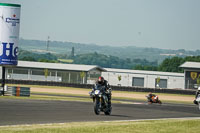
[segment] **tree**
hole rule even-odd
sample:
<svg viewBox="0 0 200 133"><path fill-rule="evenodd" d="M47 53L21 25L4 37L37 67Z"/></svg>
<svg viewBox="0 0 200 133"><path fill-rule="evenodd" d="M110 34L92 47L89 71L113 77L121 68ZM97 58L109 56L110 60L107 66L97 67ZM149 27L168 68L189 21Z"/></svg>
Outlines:
<svg viewBox="0 0 200 133"><path fill-rule="evenodd" d="M118 75L118 81L121 81L121 75Z"/></svg>
<svg viewBox="0 0 200 133"><path fill-rule="evenodd" d="M26 61L35 61L37 60L33 57L27 56L25 57L19 58L19 60Z"/></svg>
<svg viewBox="0 0 200 133"><path fill-rule="evenodd" d="M174 57L170 59L169 58L165 59L159 66L158 69L159 71L170 72L183 72L183 69L179 67L180 65L184 63L184 62L183 58L179 57Z"/></svg>

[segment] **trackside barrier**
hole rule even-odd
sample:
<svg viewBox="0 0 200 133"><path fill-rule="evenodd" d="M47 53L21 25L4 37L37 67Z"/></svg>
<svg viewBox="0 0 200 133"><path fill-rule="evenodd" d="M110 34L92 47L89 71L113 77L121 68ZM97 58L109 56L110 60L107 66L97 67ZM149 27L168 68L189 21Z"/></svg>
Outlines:
<svg viewBox="0 0 200 133"><path fill-rule="evenodd" d="M192 89L182 90L184 89L165 89L151 88L137 87L133 87L117 86L111 86L112 90L127 91L141 92L145 92L162 93L167 93L176 94L180 94L195 95L196 90ZM17 84L32 85L36 85L53 86L61 86L68 87L85 88L90 89L94 86L91 84L84 84L68 83L61 82L45 81L39 81L23 80L8 80L7 78L6 83L9 84ZM1 79L0 81L1 83Z"/></svg>
<svg viewBox="0 0 200 133"><path fill-rule="evenodd" d="M12 87L5 86L5 88L4 86L5 90L4 95L7 95L8 97L8 95L11 96L12 96Z"/></svg>
<svg viewBox="0 0 200 133"><path fill-rule="evenodd" d="M29 97L30 95L30 88L28 87L12 87L12 95L15 96L24 96Z"/></svg>
<svg viewBox="0 0 200 133"><path fill-rule="evenodd" d="M22 96L29 97L30 95L30 88L28 87L19 87L13 86L15 87L7 87L5 90L4 95L9 96Z"/></svg>

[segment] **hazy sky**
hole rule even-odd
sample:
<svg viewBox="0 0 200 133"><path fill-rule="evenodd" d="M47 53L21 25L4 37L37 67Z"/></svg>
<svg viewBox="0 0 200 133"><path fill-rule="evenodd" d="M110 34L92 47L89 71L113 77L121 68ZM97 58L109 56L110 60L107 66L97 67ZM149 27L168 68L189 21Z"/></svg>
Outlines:
<svg viewBox="0 0 200 133"><path fill-rule="evenodd" d="M50 36L50 40L61 41L76 42L90 44L118 46L128 46L151 47L169 49L180 49L193 50L200 49L200 0L0 0L0 2L21 4L21 13L20 36L25 39L47 40L47 37Z"/></svg>

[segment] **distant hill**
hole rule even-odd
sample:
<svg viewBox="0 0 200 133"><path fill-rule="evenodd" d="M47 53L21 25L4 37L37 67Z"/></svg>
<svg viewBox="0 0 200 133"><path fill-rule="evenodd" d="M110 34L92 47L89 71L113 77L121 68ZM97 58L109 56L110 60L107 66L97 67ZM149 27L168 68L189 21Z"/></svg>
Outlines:
<svg viewBox="0 0 200 133"><path fill-rule="evenodd" d="M20 39L19 46L21 49L39 53L49 53L47 52L58 54L65 54L70 55L71 53L72 47L74 47L76 55L88 53L94 53L94 52L102 54L116 56L120 58L125 59L129 58L132 59L145 59L149 61L156 61L160 62L167 58L175 56L181 57L192 56L196 56L200 55L200 50L193 51L189 51L182 49L177 50L165 49L151 48L147 48L132 46L115 47L113 46L101 46L93 44L85 44L69 42L50 41L48 51L47 50L47 41L33 40Z"/></svg>

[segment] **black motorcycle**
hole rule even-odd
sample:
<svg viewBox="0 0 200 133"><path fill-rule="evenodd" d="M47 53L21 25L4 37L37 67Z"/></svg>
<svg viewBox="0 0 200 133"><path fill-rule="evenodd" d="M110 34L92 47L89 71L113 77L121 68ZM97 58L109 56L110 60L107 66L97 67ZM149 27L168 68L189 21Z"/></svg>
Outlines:
<svg viewBox="0 0 200 133"><path fill-rule="evenodd" d="M96 115L99 115L101 111L104 112L105 115L110 115L112 110L112 109L111 105L108 105L108 98L106 94L107 92L105 86L103 86L96 84L94 88L93 87L92 92L89 93L91 98L93 99L94 107L94 111Z"/></svg>

